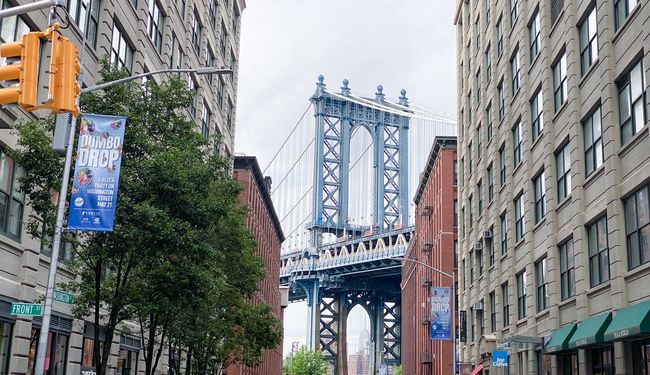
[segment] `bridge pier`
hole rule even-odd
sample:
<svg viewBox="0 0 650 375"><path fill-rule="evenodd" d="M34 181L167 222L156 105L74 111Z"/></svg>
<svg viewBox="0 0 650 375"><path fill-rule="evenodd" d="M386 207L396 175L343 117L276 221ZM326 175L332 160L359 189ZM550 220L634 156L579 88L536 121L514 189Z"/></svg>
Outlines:
<svg viewBox="0 0 650 375"><path fill-rule="evenodd" d="M296 280L296 283L305 291L308 309L306 347L308 350L315 351L320 349L319 328L320 324L320 307L321 295L320 280L316 278L317 279L312 279Z"/></svg>
<svg viewBox="0 0 650 375"><path fill-rule="evenodd" d="M373 308L374 316L370 319L373 323L373 334L372 347L370 355L370 359L369 374L379 374L379 367L381 363L384 346L383 340L384 338L384 302L382 297L378 296L373 302Z"/></svg>
<svg viewBox="0 0 650 375"><path fill-rule="evenodd" d="M347 297L346 292L341 292L338 296L339 306L337 344L337 356L335 374L340 375L344 375L348 374L347 357L348 359L347 348L347 320L349 311L349 307L347 303Z"/></svg>

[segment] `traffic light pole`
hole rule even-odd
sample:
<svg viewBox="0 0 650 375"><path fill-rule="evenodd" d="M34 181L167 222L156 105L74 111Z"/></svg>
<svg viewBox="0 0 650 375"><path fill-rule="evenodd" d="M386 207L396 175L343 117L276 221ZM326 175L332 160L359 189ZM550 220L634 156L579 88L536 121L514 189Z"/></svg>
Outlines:
<svg viewBox="0 0 650 375"><path fill-rule="evenodd" d="M0 10L0 19L12 16L19 15L30 12L58 6L63 7L66 5L64 0L41 0L29 4L14 6L6 9Z"/></svg>

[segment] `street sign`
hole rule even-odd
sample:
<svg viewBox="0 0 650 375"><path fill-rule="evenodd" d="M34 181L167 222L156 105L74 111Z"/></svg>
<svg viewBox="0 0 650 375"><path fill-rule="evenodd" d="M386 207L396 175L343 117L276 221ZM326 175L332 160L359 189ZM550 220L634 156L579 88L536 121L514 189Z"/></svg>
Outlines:
<svg viewBox="0 0 650 375"><path fill-rule="evenodd" d="M11 310L11 315L34 316L42 316L42 312L43 308L42 304L38 304L16 303L12 303Z"/></svg>
<svg viewBox="0 0 650 375"><path fill-rule="evenodd" d="M507 367L508 365L508 355L507 351L503 350L494 350L492 353L492 365L495 367Z"/></svg>
<svg viewBox="0 0 650 375"><path fill-rule="evenodd" d="M73 298L72 294L66 292L55 290L53 292L53 300L56 301L66 304L73 304Z"/></svg>

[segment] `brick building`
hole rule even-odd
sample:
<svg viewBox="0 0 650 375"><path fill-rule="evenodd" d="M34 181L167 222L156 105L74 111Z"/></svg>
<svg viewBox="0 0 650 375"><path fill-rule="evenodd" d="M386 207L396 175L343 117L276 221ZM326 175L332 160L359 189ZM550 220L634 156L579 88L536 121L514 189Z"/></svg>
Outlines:
<svg viewBox="0 0 650 375"><path fill-rule="evenodd" d="M287 305L287 297L281 294L287 290L281 290L279 286L280 258L280 247L285 238L271 199L270 192L271 182L270 177L264 177L255 157L243 156L236 156L234 160L234 167L233 176L242 186L244 190L240 195L241 203L250 210L247 219L247 225L257 241L257 254L263 261L266 272L266 278L259 284L259 290L253 297L251 303L256 304L267 304L271 306L278 319L282 320L283 310ZM262 364L254 368L242 366L231 366L226 369L225 375L280 375L282 366L282 345L276 348L265 352L262 359Z"/></svg>
<svg viewBox="0 0 650 375"><path fill-rule="evenodd" d="M456 197L457 192L456 145L456 137L435 137L425 169L422 173L414 201L416 205L415 214L416 235L404 258L418 261L450 274L454 272L454 250L457 243L456 226L457 226ZM402 339L403 345L402 356L403 374L450 374L452 366L452 343L447 341L430 340L430 307L429 300L432 286L452 287L450 279L416 263L404 261L402 275Z"/></svg>

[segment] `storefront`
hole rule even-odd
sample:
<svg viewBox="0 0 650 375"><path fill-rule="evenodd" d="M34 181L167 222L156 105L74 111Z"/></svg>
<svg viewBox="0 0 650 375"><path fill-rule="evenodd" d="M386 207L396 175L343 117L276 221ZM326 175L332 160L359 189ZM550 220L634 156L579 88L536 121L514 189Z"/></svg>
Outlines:
<svg viewBox="0 0 650 375"><path fill-rule="evenodd" d="M587 373L594 375L611 375L615 374L614 361L614 347L612 342L607 342L604 337L605 332L612 320L612 313L607 313L601 314L577 324L577 326L569 341L568 346L569 350L585 349L585 353ZM564 358L565 361L573 362L573 358Z"/></svg>
<svg viewBox="0 0 650 375"><path fill-rule="evenodd" d="M616 341L622 341L626 343L626 348L632 353L633 375L643 375L650 374L650 300L618 311L612 320L604 335L605 340L613 342Z"/></svg>
<svg viewBox="0 0 650 375"><path fill-rule="evenodd" d="M66 367L68 356L68 345L71 332L73 319L69 317L64 316L53 313L51 316L45 363L45 375L66 375ZM42 317L35 317L32 321L32 326L29 351L28 356L28 374L33 374L38 350L38 343L42 321Z"/></svg>
<svg viewBox="0 0 650 375"><path fill-rule="evenodd" d="M135 375L138 371L138 362L140 347L141 346L140 339L130 335L122 334L120 340L120 348L118 353L117 368L117 375Z"/></svg>
<svg viewBox="0 0 650 375"><path fill-rule="evenodd" d="M16 318L10 315L11 307L11 302L0 300L0 375L5 375L9 374L9 361L11 353L11 342L13 326Z"/></svg>
<svg viewBox="0 0 650 375"><path fill-rule="evenodd" d="M546 344L544 349L544 353L549 354L555 354L558 359L558 372L567 375L575 375L579 374L578 367L578 354L577 350L569 350L569 341L577 329L577 324L572 323L560 328L552 333L550 338Z"/></svg>

